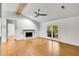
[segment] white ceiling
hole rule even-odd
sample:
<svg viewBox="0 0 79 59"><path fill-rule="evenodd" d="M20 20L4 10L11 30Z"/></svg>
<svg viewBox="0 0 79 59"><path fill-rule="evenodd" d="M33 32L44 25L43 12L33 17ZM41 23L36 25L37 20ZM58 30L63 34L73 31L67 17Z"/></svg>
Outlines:
<svg viewBox="0 0 79 59"><path fill-rule="evenodd" d="M49 21L59 19L70 17L79 16L79 3L68 3L70 4L64 3L66 4L58 3L29 3L27 4L26 5L26 6L23 11L22 13L23 15L28 17L36 21L41 22ZM18 4L16 3L11 3L13 4L9 3L11 4L8 3L6 4L4 4L4 10L9 11L16 12L16 9ZM36 19L35 16L36 14L32 11L38 11L36 10L41 9L41 13L45 13L48 15L46 16L38 16ZM61 9L62 4L63 5L65 6L65 9Z"/></svg>
<svg viewBox="0 0 79 59"><path fill-rule="evenodd" d="M40 22L45 22L46 21L59 19L69 17L78 16L79 14L79 4L74 3L76 4L63 4L49 3L45 4L47 3L42 3L40 4L27 4L27 5L23 11L23 13L22 14L37 21ZM39 16L36 18L33 16L37 15L32 11L38 11L36 10L41 9L41 13L46 13L49 15L45 16ZM62 4L63 5L65 6L65 9L61 9Z"/></svg>
<svg viewBox="0 0 79 59"><path fill-rule="evenodd" d="M10 12L16 12L17 7L19 3L2 3L2 11L5 12L3 11Z"/></svg>

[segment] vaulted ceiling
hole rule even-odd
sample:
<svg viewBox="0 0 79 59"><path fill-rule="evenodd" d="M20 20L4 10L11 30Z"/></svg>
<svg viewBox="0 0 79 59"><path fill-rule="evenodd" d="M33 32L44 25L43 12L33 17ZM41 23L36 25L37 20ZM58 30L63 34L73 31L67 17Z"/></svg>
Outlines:
<svg viewBox="0 0 79 59"><path fill-rule="evenodd" d="M4 11L13 12L17 12L17 14L21 14L34 20L40 22L42 22L54 20L58 20L64 18L72 17L77 16L79 16L79 4L77 3L64 3L66 4L62 3L29 3L25 4L13 3L6 3L8 4L3 4ZM48 15L46 16L41 16L35 17L36 14L33 12L36 11L36 13L38 9L40 9L40 13L44 13ZM61 8L61 6L64 6L66 8ZM20 5L21 5L21 6L20 7Z"/></svg>

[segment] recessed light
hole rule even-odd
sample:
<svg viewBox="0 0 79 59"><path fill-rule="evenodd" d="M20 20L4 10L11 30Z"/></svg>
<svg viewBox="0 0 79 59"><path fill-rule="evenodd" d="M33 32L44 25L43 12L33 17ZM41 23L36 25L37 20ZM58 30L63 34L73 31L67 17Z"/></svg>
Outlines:
<svg viewBox="0 0 79 59"><path fill-rule="evenodd" d="M64 7L66 6L61 6L62 9L66 8Z"/></svg>

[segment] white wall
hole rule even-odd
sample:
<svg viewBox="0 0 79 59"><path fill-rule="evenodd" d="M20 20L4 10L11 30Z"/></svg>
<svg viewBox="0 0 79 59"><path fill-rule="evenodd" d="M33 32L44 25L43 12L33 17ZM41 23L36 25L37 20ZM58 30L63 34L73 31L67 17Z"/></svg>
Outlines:
<svg viewBox="0 0 79 59"><path fill-rule="evenodd" d="M79 47L79 16L75 17L67 18L63 19L59 19L55 21L50 21L42 23L40 27L41 28L40 31L40 36L47 37L47 26L51 24L59 24L60 28L59 33L59 39L56 39L59 41L71 44L76 45L78 45Z"/></svg>
<svg viewBox="0 0 79 59"><path fill-rule="evenodd" d="M16 37L19 41L19 39L23 39L24 38L23 35L25 35L21 32L25 29L30 29L35 30L35 36L39 36L39 34L40 24L38 22L32 21L34 20L27 18L29 17L19 16L21 15L16 15L16 13L14 12L5 12L7 11L3 12L2 17L3 21L2 19L2 42L5 42L6 40L6 33L7 35L6 29L7 25L6 27L7 23L6 22L7 19L11 20L15 20L17 24L16 25Z"/></svg>
<svg viewBox="0 0 79 59"><path fill-rule="evenodd" d="M1 17L0 19L0 37L1 35Z"/></svg>
<svg viewBox="0 0 79 59"><path fill-rule="evenodd" d="M25 18L23 19L21 19L17 20L16 35L17 39L21 39L26 38L23 36L25 36L23 32L23 30L34 30L35 32L34 36L39 36L39 32L40 24L33 21L29 19Z"/></svg>

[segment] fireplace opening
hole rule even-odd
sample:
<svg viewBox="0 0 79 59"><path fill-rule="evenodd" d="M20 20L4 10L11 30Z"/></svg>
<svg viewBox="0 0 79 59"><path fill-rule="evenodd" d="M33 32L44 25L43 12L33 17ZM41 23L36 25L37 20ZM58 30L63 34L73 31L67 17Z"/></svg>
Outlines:
<svg viewBox="0 0 79 59"><path fill-rule="evenodd" d="M24 36L24 38L33 37L35 35L35 31L30 29L28 30L24 29L26 30L23 30Z"/></svg>
<svg viewBox="0 0 79 59"><path fill-rule="evenodd" d="M31 32L26 32L25 36L28 37L32 37L33 35L33 33Z"/></svg>

